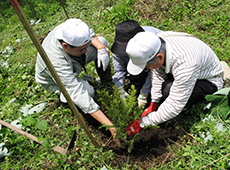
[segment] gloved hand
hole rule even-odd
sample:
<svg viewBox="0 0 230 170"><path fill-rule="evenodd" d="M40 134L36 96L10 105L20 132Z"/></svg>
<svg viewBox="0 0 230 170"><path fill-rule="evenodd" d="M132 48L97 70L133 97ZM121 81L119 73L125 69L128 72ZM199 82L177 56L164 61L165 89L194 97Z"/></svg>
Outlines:
<svg viewBox="0 0 230 170"><path fill-rule="evenodd" d="M129 95L124 89L123 86L120 86L118 89L119 94L120 98L125 99L130 96Z"/></svg>
<svg viewBox="0 0 230 170"><path fill-rule="evenodd" d="M110 61L110 57L108 51L110 50L106 47L101 47L103 48L98 48L97 51L97 57L98 63L98 67L101 67L101 63L103 67L103 71L104 71L106 70L108 66Z"/></svg>
<svg viewBox="0 0 230 170"><path fill-rule="evenodd" d="M140 125L140 117L139 119L132 123L131 124L126 130L127 133L128 131L128 135L134 135L138 133L142 128Z"/></svg>
<svg viewBox="0 0 230 170"><path fill-rule="evenodd" d="M149 95L144 95L141 91L140 93L137 100L138 100L138 106L142 106L141 105L145 106L147 102L147 96Z"/></svg>
<svg viewBox="0 0 230 170"><path fill-rule="evenodd" d="M150 112L156 111L158 103L151 102L149 107L146 109L144 109L146 110L142 113L141 118L145 117L148 113L152 113Z"/></svg>

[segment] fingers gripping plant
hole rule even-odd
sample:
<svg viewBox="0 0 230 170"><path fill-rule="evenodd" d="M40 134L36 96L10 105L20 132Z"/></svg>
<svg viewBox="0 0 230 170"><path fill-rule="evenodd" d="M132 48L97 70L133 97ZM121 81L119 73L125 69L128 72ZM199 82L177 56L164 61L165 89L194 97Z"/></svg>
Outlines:
<svg viewBox="0 0 230 170"><path fill-rule="evenodd" d="M136 92L133 85L129 91L130 95L130 96L124 100L120 98L119 94L116 88L115 84L113 87L113 93L111 94L105 89L98 91L99 99L106 108L105 113L109 116L117 130L116 138L120 139L121 142L123 146L128 146L129 151L131 151L130 148L132 148L132 145L134 141L138 140L137 135L138 137L138 134L136 135L131 139L128 138L127 132L125 132L127 128L133 120L137 120L140 116L143 111L143 108L137 106L135 92L136 94Z"/></svg>

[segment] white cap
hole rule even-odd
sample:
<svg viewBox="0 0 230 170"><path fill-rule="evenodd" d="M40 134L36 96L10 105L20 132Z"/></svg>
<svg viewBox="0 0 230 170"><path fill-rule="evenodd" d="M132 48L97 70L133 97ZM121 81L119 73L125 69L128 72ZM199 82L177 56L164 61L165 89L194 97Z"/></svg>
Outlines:
<svg viewBox="0 0 230 170"><path fill-rule="evenodd" d="M72 46L79 47L84 45L90 42L90 30L88 26L82 20L73 18L72 19L68 19L62 24L61 25L59 29L57 30L56 35L57 39L59 39L64 41L68 44Z"/></svg>
<svg viewBox="0 0 230 170"><path fill-rule="evenodd" d="M128 72L133 75L137 75L141 73L144 69L148 61L155 57L155 56L159 50L161 45L161 42L159 38L156 34L149 32L139 32L131 39L129 41L126 48L126 52L130 58L127 68Z"/></svg>

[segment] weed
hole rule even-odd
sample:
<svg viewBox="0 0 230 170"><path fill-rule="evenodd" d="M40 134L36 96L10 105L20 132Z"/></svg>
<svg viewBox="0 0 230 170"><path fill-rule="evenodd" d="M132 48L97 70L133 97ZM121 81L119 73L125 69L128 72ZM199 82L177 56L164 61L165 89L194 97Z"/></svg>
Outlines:
<svg viewBox="0 0 230 170"><path fill-rule="evenodd" d="M11 122L21 117L22 128L29 129L31 133L47 140L47 147L43 147L5 127L0 129L0 140L4 142L4 146L10 154L0 159L1 169L100 169L104 166L108 169L139 169L144 166L148 169L229 169L229 158L229 118L226 114L226 120L221 121L215 113L210 118L207 112L203 110L203 106L191 108L189 119L175 120L181 130L186 131L195 138L186 136L182 137L183 143L168 146L170 151L165 158L159 157L153 159L149 158L132 160L134 156L124 155L118 160L118 156L111 150L104 151L102 147L95 148L72 113L70 108L60 103L58 95L45 90L35 82L34 75L36 56L37 52L25 30L10 4L8 0L2 0L0 8L0 39L0 91L1 99L0 118L6 121ZM84 0L80 1L68 0L63 0L69 16L79 18L84 21L100 35L104 36L111 46L114 38L116 25L126 19L135 19L142 25L154 26L162 30L184 31L194 35L201 39L211 47L220 59L229 62L230 51L226 48L230 46L229 36L230 30L229 4L227 0L218 0L190 1L186 0L158 1L112 0L108 1L102 0ZM118 130L117 137L121 139L123 145L132 150L133 144L139 140L140 134L131 139L127 138L125 130L132 120L139 118L142 108L135 106L135 98L131 89L131 100L121 101L115 88L102 86L96 81L93 85L97 91L98 95L96 99L100 100L107 109L106 113L111 119ZM66 16L59 2L39 0L30 0L29 2L34 11L32 11L27 1L18 1L29 21L33 21L31 26L41 41L55 26L66 20ZM75 146L79 149L69 151L67 155L54 154L49 146L50 142L66 147L74 130L78 131ZM45 102L47 103L44 109L29 116L24 116L20 109L29 105L28 111L34 107ZM87 67L88 73L97 79L94 64L90 63ZM96 135L97 131L91 130L95 138L101 142L101 138ZM157 163L156 159L162 160L161 164ZM47 128L41 129L44 125ZM219 114L223 120L223 115Z"/></svg>

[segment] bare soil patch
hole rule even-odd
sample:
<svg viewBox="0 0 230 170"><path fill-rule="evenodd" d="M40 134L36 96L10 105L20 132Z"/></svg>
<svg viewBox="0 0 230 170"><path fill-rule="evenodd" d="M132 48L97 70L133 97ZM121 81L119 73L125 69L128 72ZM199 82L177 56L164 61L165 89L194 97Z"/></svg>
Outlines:
<svg viewBox="0 0 230 170"><path fill-rule="evenodd" d="M114 142L111 142L111 137L110 132L103 129L98 129L100 124L88 116L84 116L90 128L94 129L94 135L102 139L104 145L104 150L112 150L115 154L115 158L112 163L112 166L116 167L119 166L122 168L122 164L127 161L130 166L129 168L132 169L134 165L139 167L141 169L149 169L150 167L157 166L167 163L175 159L175 155L170 150L170 148L176 148L181 147L178 145L183 145L183 140L189 140L190 138L185 131L186 128L189 128L189 123L187 125L186 122L182 128L178 123L178 122L187 119L190 123L191 115L185 115L183 114L178 117L165 123L160 124L158 128L150 128L142 130L139 135L141 139L137 142L134 143L131 153L128 152L127 148L120 148L116 147ZM188 137L185 139L185 135ZM184 129L183 131L180 129Z"/></svg>

